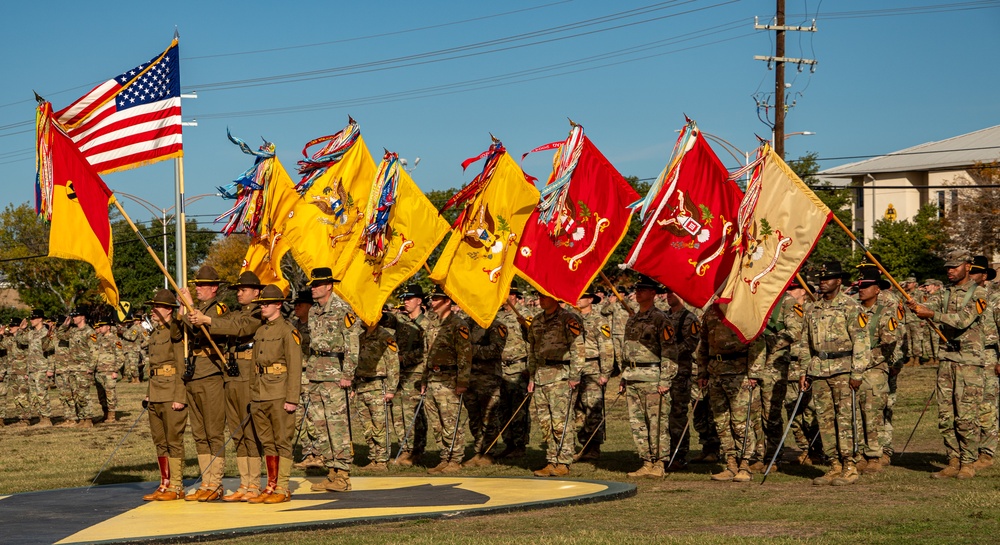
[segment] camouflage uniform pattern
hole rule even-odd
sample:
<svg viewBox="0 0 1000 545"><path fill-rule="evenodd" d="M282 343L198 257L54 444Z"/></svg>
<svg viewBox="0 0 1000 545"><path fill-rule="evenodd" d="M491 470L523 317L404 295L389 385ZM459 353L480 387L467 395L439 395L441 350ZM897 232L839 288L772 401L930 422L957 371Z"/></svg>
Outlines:
<svg viewBox="0 0 1000 545"><path fill-rule="evenodd" d="M693 387L693 355L700 337L700 322L694 313L682 307L675 312L667 310L671 335L667 342L671 351L671 358L677 363L678 371L670 385L670 400L671 404L668 422L671 454L676 451L676 460L685 461L689 452L690 434L682 437L684 429L687 425ZM698 398L699 405L705 402Z"/></svg>
<svg viewBox="0 0 1000 545"><path fill-rule="evenodd" d="M585 343L582 321L579 316L563 308L559 308L550 314L541 312L533 318L528 329L528 372L534 387L532 399L533 409L543 440L546 444L546 460L551 464L572 464L574 449L571 408L573 392L569 385L570 380L579 378L585 357ZM569 434L569 441L565 440L563 433Z"/></svg>
<svg viewBox="0 0 1000 545"><path fill-rule="evenodd" d="M979 418L980 440L979 450L981 454L995 455L998 444L998 419L1000 415L998 408L1000 401L1000 381L997 376L996 367L1000 360L998 356L998 343L1000 339L1000 291L989 290L988 301L989 305L986 312L989 316L985 321L985 326L988 331L984 339L985 346L984 351L984 393L980 408Z"/></svg>
<svg viewBox="0 0 1000 545"><path fill-rule="evenodd" d="M19 333L5 335L2 343L7 352L8 369L7 376L5 380L8 384L8 395L14 410L12 416L16 416L25 421L32 416L31 412L29 378L28 373L28 345L25 338L21 337Z"/></svg>
<svg viewBox="0 0 1000 545"><path fill-rule="evenodd" d="M618 372L622 371L622 362L624 357L623 348L625 325L631 315L626 309L624 305L628 305L633 311L636 309L635 303L627 301L623 303L617 297L613 297L604 303L601 309L601 314L609 320L612 332L612 338L615 360Z"/></svg>
<svg viewBox="0 0 1000 545"><path fill-rule="evenodd" d="M892 442L885 429L884 411L887 401L889 390L888 381L889 367L899 359L901 337L903 330L896 318L896 305L887 308L879 301L866 310L868 334L871 345L871 360L863 376L862 383L857 392L859 436L859 448L865 458L882 458L884 445Z"/></svg>
<svg viewBox="0 0 1000 545"><path fill-rule="evenodd" d="M418 413L417 408L420 403L422 382L421 378L424 360L424 332L421 326L406 316L396 316L395 337L399 350L399 384L391 407L393 429L402 451L418 456L425 451L427 436L427 420L422 407ZM422 314L417 317L418 322L426 323L431 317L426 314Z"/></svg>
<svg viewBox="0 0 1000 545"><path fill-rule="evenodd" d="M574 405L574 426L577 430L577 442L582 447L593 434L588 449L597 449L604 442L605 432L602 415L604 410L605 386L600 383L601 378L606 384L614 367L614 352L611 327L609 320L592 307L591 312L581 315L584 328L585 350L585 359Z"/></svg>
<svg viewBox="0 0 1000 545"><path fill-rule="evenodd" d="M510 422L503 434L503 441L506 447L514 451L524 449L529 441L531 422L530 409L522 405L527 395L528 376L527 363L528 346L526 339L527 328L520 323L516 314L505 306L501 308L497 315L497 320L507 328L507 336L502 355L501 390L501 403L500 414L504 423ZM512 413L520 407L520 411L516 416ZM517 309L523 315L526 310ZM512 414L515 418L511 421Z"/></svg>
<svg viewBox="0 0 1000 545"><path fill-rule="evenodd" d="M473 349L470 340L470 330L465 320L455 313L451 313L441 321L428 321L424 331L425 349L425 366L418 381L426 384L426 394L424 406L425 414L438 446L441 462L461 463L464 454L464 421L467 417L462 409L462 397L455 391L460 388L468 388L471 378L472 355Z"/></svg>
<svg viewBox="0 0 1000 545"><path fill-rule="evenodd" d="M8 380L9 372L9 363L8 352L2 339L0 339L0 422L8 417L8 406L9 384Z"/></svg>
<svg viewBox="0 0 1000 545"><path fill-rule="evenodd" d="M64 380L64 387L59 396L69 409L64 415L66 419L82 420L99 416L99 406L93 398L93 384L96 364L92 354L96 338L93 328L85 324L81 329L74 326L57 330L55 338L56 351L65 344L61 370ZM54 338L46 337L50 344ZM47 342L46 349L52 348Z"/></svg>
<svg viewBox="0 0 1000 545"><path fill-rule="evenodd" d="M97 334L94 346L94 355L97 363L95 371L95 383L99 405L105 415L113 415L117 408L117 390L118 372L123 363L123 356L122 343L112 330L104 334Z"/></svg>
<svg viewBox="0 0 1000 545"><path fill-rule="evenodd" d="M139 367L145 349L144 345L148 343L149 335L140 322L135 321L132 325L122 330L120 336L123 341L125 363L122 372L122 380L127 381L137 380L141 379Z"/></svg>
<svg viewBox="0 0 1000 545"><path fill-rule="evenodd" d="M756 447L756 458L763 461L769 461L778 447L784 428L784 414L788 388L788 374L791 357L791 344L801 335L802 329L801 313L795 310L796 300L786 293L781 299L777 307L772 313L763 334L767 351L766 361L762 371L761 382L758 386L761 406L761 419L755 419L753 423L754 430L758 439Z"/></svg>
<svg viewBox="0 0 1000 545"><path fill-rule="evenodd" d="M399 348L392 334L383 326L376 326L370 331L362 331L359 336L359 345L360 349L354 383L354 390L358 416L364 431L364 437L369 449L369 458L372 462L385 463L389 460L391 445L388 441L386 393L395 393L398 387L400 362L398 356Z"/></svg>
<svg viewBox="0 0 1000 545"><path fill-rule="evenodd" d="M984 394L985 372L985 341L988 333L987 324L988 295L985 289L968 280L964 284L951 286L938 291L928 301L927 306L935 312L933 319L950 343L940 345L937 387L939 416L938 427L943 436L945 448L949 458L959 458L962 464L971 464L978 459L979 435L978 422L981 402Z"/></svg>
<svg viewBox="0 0 1000 545"><path fill-rule="evenodd" d="M24 342L28 345L27 352L29 395L29 400L32 414L46 418L51 418L51 407L48 394L49 378L48 373L52 372L51 362L45 356L43 348L43 341L48 332L47 328L43 326L38 329L28 328L19 332L19 336L23 336Z"/></svg>
<svg viewBox="0 0 1000 545"><path fill-rule="evenodd" d="M670 438L667 423L670 406L670 387L679 367L674 359L675 351L670 342L675 333L666 314L654 307L644 311L638 311L626 323L623 345L623 365L621 387L625 393L630 427L640 460L655 463L669 458ZM659 394L660 387L668 390L663 394Z"/></svg>
<svg viewBox="0 0 1000 545"><path fill-rule="evenodd" d="M469 319L470 339L472 346L472 370L469 388L463 399L468 415L469 429L473 436L474 454L482 454L498 435L503 424L500 420L501 382L501 358L506 340L510 332L506 326L496 320L486 330Z"/></svg>
<svg viewBox="0 0 1000 545"><path fill-rule="evenodd" d="M793 361L789 373L792 378L805 376L810 379L825 456L846 461L853 461L852 400L849 380L861 380L870 360L870 344L867 326L867 317L859 303L843 293L837 293L832 300L821 298L805 305L803 336L793 346Z"/></svg>
<svg viewBox="0 0 1000 545"><path fill-rule="evenodd" d="M717 311L707 311L702 318L699 343L695 353L695 360L698 366L699 379L708 381L711 408L720 438L722 452L727 458L740 459L740 452L746 460L755 452L756 439L751 425L748 435L747 418L752 422L760 418L759 398L755 398L749 387L748 379L761 379L767 355L765 342L762 337L748 345L743 344L733 331L724 324Z"/></svg>
<svg viewBox="0 0 1000 545"><path fill-rule="evenodd" d="M347 304L335 294L331 293L326 305L315 304L309 309L310 345L310 356L306 366L306 376L309 381L309 406L307 415L318 435L310 437L318 456L322 457L327 468L349 471L353 460L353 446L351 442L348 391L340 387L339 380L344 379L353 381L359 352L358 338L360 325Z"/></svg>

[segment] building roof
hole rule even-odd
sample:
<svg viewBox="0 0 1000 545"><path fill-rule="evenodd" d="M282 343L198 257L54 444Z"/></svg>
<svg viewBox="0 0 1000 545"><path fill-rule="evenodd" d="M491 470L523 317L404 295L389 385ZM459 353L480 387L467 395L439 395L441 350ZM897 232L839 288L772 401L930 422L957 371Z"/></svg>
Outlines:
<svg viewBox="0 0 1000 545"><path fill-rule="evenodd" d="M849 177L873 173L923 171L937 171L971 166L977 162L990 162L1000 159L1000 125L987 128L939 141L922 144L885 155L824 170L818 174L828 177Z"/></svg>

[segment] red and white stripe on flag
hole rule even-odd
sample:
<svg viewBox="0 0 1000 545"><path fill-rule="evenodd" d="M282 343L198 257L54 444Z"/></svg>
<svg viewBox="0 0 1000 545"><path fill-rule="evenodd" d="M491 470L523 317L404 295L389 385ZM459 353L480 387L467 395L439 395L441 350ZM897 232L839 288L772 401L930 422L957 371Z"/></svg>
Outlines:
<svg viewBox="0 0 1000 545"><path fill-rule="evenodd" d="M133 168L183 155L182 138L178 41L176 37L167 49L160 55L99 85L79 99L55 114L57 121L61 124L92 166L101 174Z"/></svg>

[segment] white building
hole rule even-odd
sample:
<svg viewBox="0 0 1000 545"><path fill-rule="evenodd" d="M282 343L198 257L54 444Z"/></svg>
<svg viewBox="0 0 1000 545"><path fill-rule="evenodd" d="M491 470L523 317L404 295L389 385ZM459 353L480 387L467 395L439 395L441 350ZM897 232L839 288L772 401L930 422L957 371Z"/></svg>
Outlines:
<svg viewBox="0 0 1000 545"><path fill-rule="evenodd" d="M854 206L854 231L862 234L865 242L873 237L873 226L876 221L894 213L897 220L906 220L915 216L919 208L927 204L936 204L941 216L957 210L959 191L973 182L968 170L978 162L986 163L1000 160L1000 125L935 142L930 142L881 156L824 170L817 174L824 179L837 178L844 179L847 185L857 187Z"/></svg>

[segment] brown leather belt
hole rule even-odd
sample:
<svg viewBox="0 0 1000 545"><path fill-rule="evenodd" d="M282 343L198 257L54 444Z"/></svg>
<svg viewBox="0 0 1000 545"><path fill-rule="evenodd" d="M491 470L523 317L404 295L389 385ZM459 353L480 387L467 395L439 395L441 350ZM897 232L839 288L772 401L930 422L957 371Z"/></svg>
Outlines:
<svg viewBox="0 0 1000 545"><path fill-rule="evenodd" d="M235 358L243 360L253 360L253 349L247 349L249 350L239 351L234 353Z"/></svg>
<svg viewBox="0 0 1000 545"><path fill-rule="evenodd" d="M149 372L151 376L175 376L177 369L172 365L166 365L157 369L153 369Z"/></svg>
<svg viewBox="0 0 1000 545"><path fill-rule="evenodd" d="M275 363L270 365L265 366L261 365L257 365L257 369L259 374L283 374L287 372L287 368L286 364L280 363Z"/></svg>

